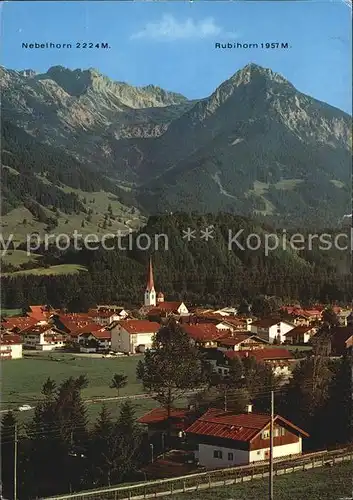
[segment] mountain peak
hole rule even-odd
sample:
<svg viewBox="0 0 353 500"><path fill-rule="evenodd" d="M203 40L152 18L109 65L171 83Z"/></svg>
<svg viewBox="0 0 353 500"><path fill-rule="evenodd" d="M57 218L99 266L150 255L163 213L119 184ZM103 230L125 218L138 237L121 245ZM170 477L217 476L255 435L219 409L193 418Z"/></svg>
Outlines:
<svg viewBox="0 0 353 500"><path fill-rule="evenodd" d="M20 74L23 76L28 77L32 77L36 76L36 71L35 71L31 69L24 69L26 70L19 71L19 75Z"/></svg>
<svg viewBox="0 0 353 500"><path fill-rule="evenodd" d="M293 88L293 85L285 78L280 74L275 72L269 68L263 67L254 63L249 63L241 69L236 72L231 78L234 83L241 84L249 83L253 80L263 79L263 80L276 82L285 84Z"/></svg>

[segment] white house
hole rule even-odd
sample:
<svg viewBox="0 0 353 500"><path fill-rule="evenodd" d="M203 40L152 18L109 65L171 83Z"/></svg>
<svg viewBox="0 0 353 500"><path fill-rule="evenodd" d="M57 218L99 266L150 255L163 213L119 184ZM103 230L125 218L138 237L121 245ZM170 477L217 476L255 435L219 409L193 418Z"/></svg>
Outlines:
<svg viewBox="0 0 353 500"><path fill-rule="evenodd" d="M80 345L86 346L89 344L94 343L96 346L95 350L106 350L111 348L111 331L103 327L99 330L95 330L88 332L81 333L77 336L77 340Z"/></svg>
<svg viewBox="0 0 353 500"><path fill-rule="evenodd" d="M119 320L124 319L128 316L128 312L121 308L116 308L107 306L105 309L104 306L99 306L95 309L90 309L88 312L89 317L97 324L102 326L106 326L110 324L114 321L118 321Z"/></svg>
<svg viewBox="0 0 353 500"><path fill-rule="evenodd" d="M26 329L21 332L22 337L24 346L38 350L49 351L55 349L62 348L66 343L67 338L63 333L56 328L50 325L36 325Z"/></svg>
<svg viewBox="0 0 353 500"><path fill-rule="evenodd" d="M111 331L111 349L114 351L128 353L132 354L144 352L147 349L151 348L154 336L162 326L159 323L145 320L124 320L116 322L106 328Z"/></svg>
<svg viewBox="0 0 353 500"><path fill-rule="evenodd" d="M217 409L210 409L186 429L187 441L194 446L194 454L200 465L210 469L230 467L268 460L270 451L270 415L253 413L249 404L246 413L236 414ZM297 455L302 454L302 437L308 437L307 433L279 415L274 416L273 454L274 458Z"/></svg>
<svg viewBox="0 0 353 500"><path fill-rule="evenodd" d="M22 350L22 341L21 336L8 333L3 333L5 334L1 334L0 341L0 360L7 359L19 359L23 357Z"/></svg>
<svg viewBox="0 0 353 500"><path fill-rule="evenodd" d="M286 339L285 334L294 328L294 325L288 322L277 319L267 318L269 319L262 319L252 322L250 326L250 331L255 334L264 339L272 343L276 340L279 340L282 344Z"/></svg>
<svg viewBox="0 0 353 500"><path fill-rule="evenodd" d="M316 333L318 329L317 327L308 326L304 326L299 325L285 334L286 342L287 343L295 345L308 343L310 340Z"/></svg>
<svg viewBox="0 0 353 500"><path fill-rule="evenodd" d="M248 350L252 349L256 349L263 348L268 346L269 342L255 335L253 335L247 331L242 332L236 332L232 335L225 338L222 338L217 341L219 351L227 351L231 350L234 351L238 351L244 349Z"/></svg>

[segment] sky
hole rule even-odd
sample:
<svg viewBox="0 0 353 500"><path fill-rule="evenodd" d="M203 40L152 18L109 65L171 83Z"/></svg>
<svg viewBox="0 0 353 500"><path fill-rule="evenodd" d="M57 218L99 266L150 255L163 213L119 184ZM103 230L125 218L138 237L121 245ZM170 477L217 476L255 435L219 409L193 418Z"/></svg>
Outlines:
<svg viewBox="0 0 353 500"><path fill-rule="evenodd" d="M252 62L279 72L301 91L352 114L352 42L351 9L340 0L267 2L263 1L222 2L218 1L196 0L192 2L165 1L153 2L114 2L94 1L72 2L4 2L1 9L1 39L0 64L6 67L17 70L30 68L38 72L46 72L50 66L60 65L73 69L95 68L112 79L139 86L153 84L171 91L180 92L189 99L207 97L219 85L248 63ZM21 43L72 43L74 47L77 42L108 43L111 48L35 49L23 49ZM215 49L215 42L226 43L252 43L281 42L290 44L289 49Z"/></svg>

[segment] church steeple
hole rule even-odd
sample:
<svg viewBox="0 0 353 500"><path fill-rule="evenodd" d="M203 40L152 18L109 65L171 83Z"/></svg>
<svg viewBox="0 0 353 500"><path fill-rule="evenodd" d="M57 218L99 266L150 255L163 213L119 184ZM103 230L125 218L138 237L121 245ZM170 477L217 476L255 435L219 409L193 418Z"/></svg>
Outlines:
<svg viewBox="0 0 353 500"><path fill-rule="evenodd" d="M153 289L154 291L154 281L153 274L152 261L150 257L149 264L148 277L146 290L150 291Z"/></svg>
<svg viewBox="0 0 353 500"><path fill-rule="evenodd" d="M153 274L152 261L150 257L149 263L148 274L146 290L145 289L144 304L146 306L156 306L156 292L154 286L154 279Z"/></svg>

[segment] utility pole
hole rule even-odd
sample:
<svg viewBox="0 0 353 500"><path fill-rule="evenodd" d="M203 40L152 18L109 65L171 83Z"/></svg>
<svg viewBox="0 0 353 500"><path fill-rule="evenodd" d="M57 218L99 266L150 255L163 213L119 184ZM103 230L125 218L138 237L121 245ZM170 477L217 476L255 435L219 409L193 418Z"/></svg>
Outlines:
<svg viewBox="0 0 353 500"><path fill-rule="evenodd" d="M14 500L17 500L17 461L18 443L17 434L18 430L17 428L17 424L16 422L14 429Z"/></svg>
<svg viewBox="0 0 353 500"><path fill-rule="evenodd" d="M271 410L270 431L270 447L269 468L269 500L273 500L273 447L274 425L274 392L272 389L271 394Z"/></svg>
<svg viewBox="0 0 353 500"><path fill-rule="evenodd" d="M351 392L351 400L349 416L350 430L349 435L349 439L352 440L353 438L353 345L349 347L350 352L350 356L351 374L351 382L350 386ZM353 490L352 492L352 498L353 496Z"/></svg>
<svg viewBox="0 0 353 500"><path fill-rule="evenodd" d="M225 386L224 395L224 411L227 412L227 390L228 390L227 386Z"/></svg>

